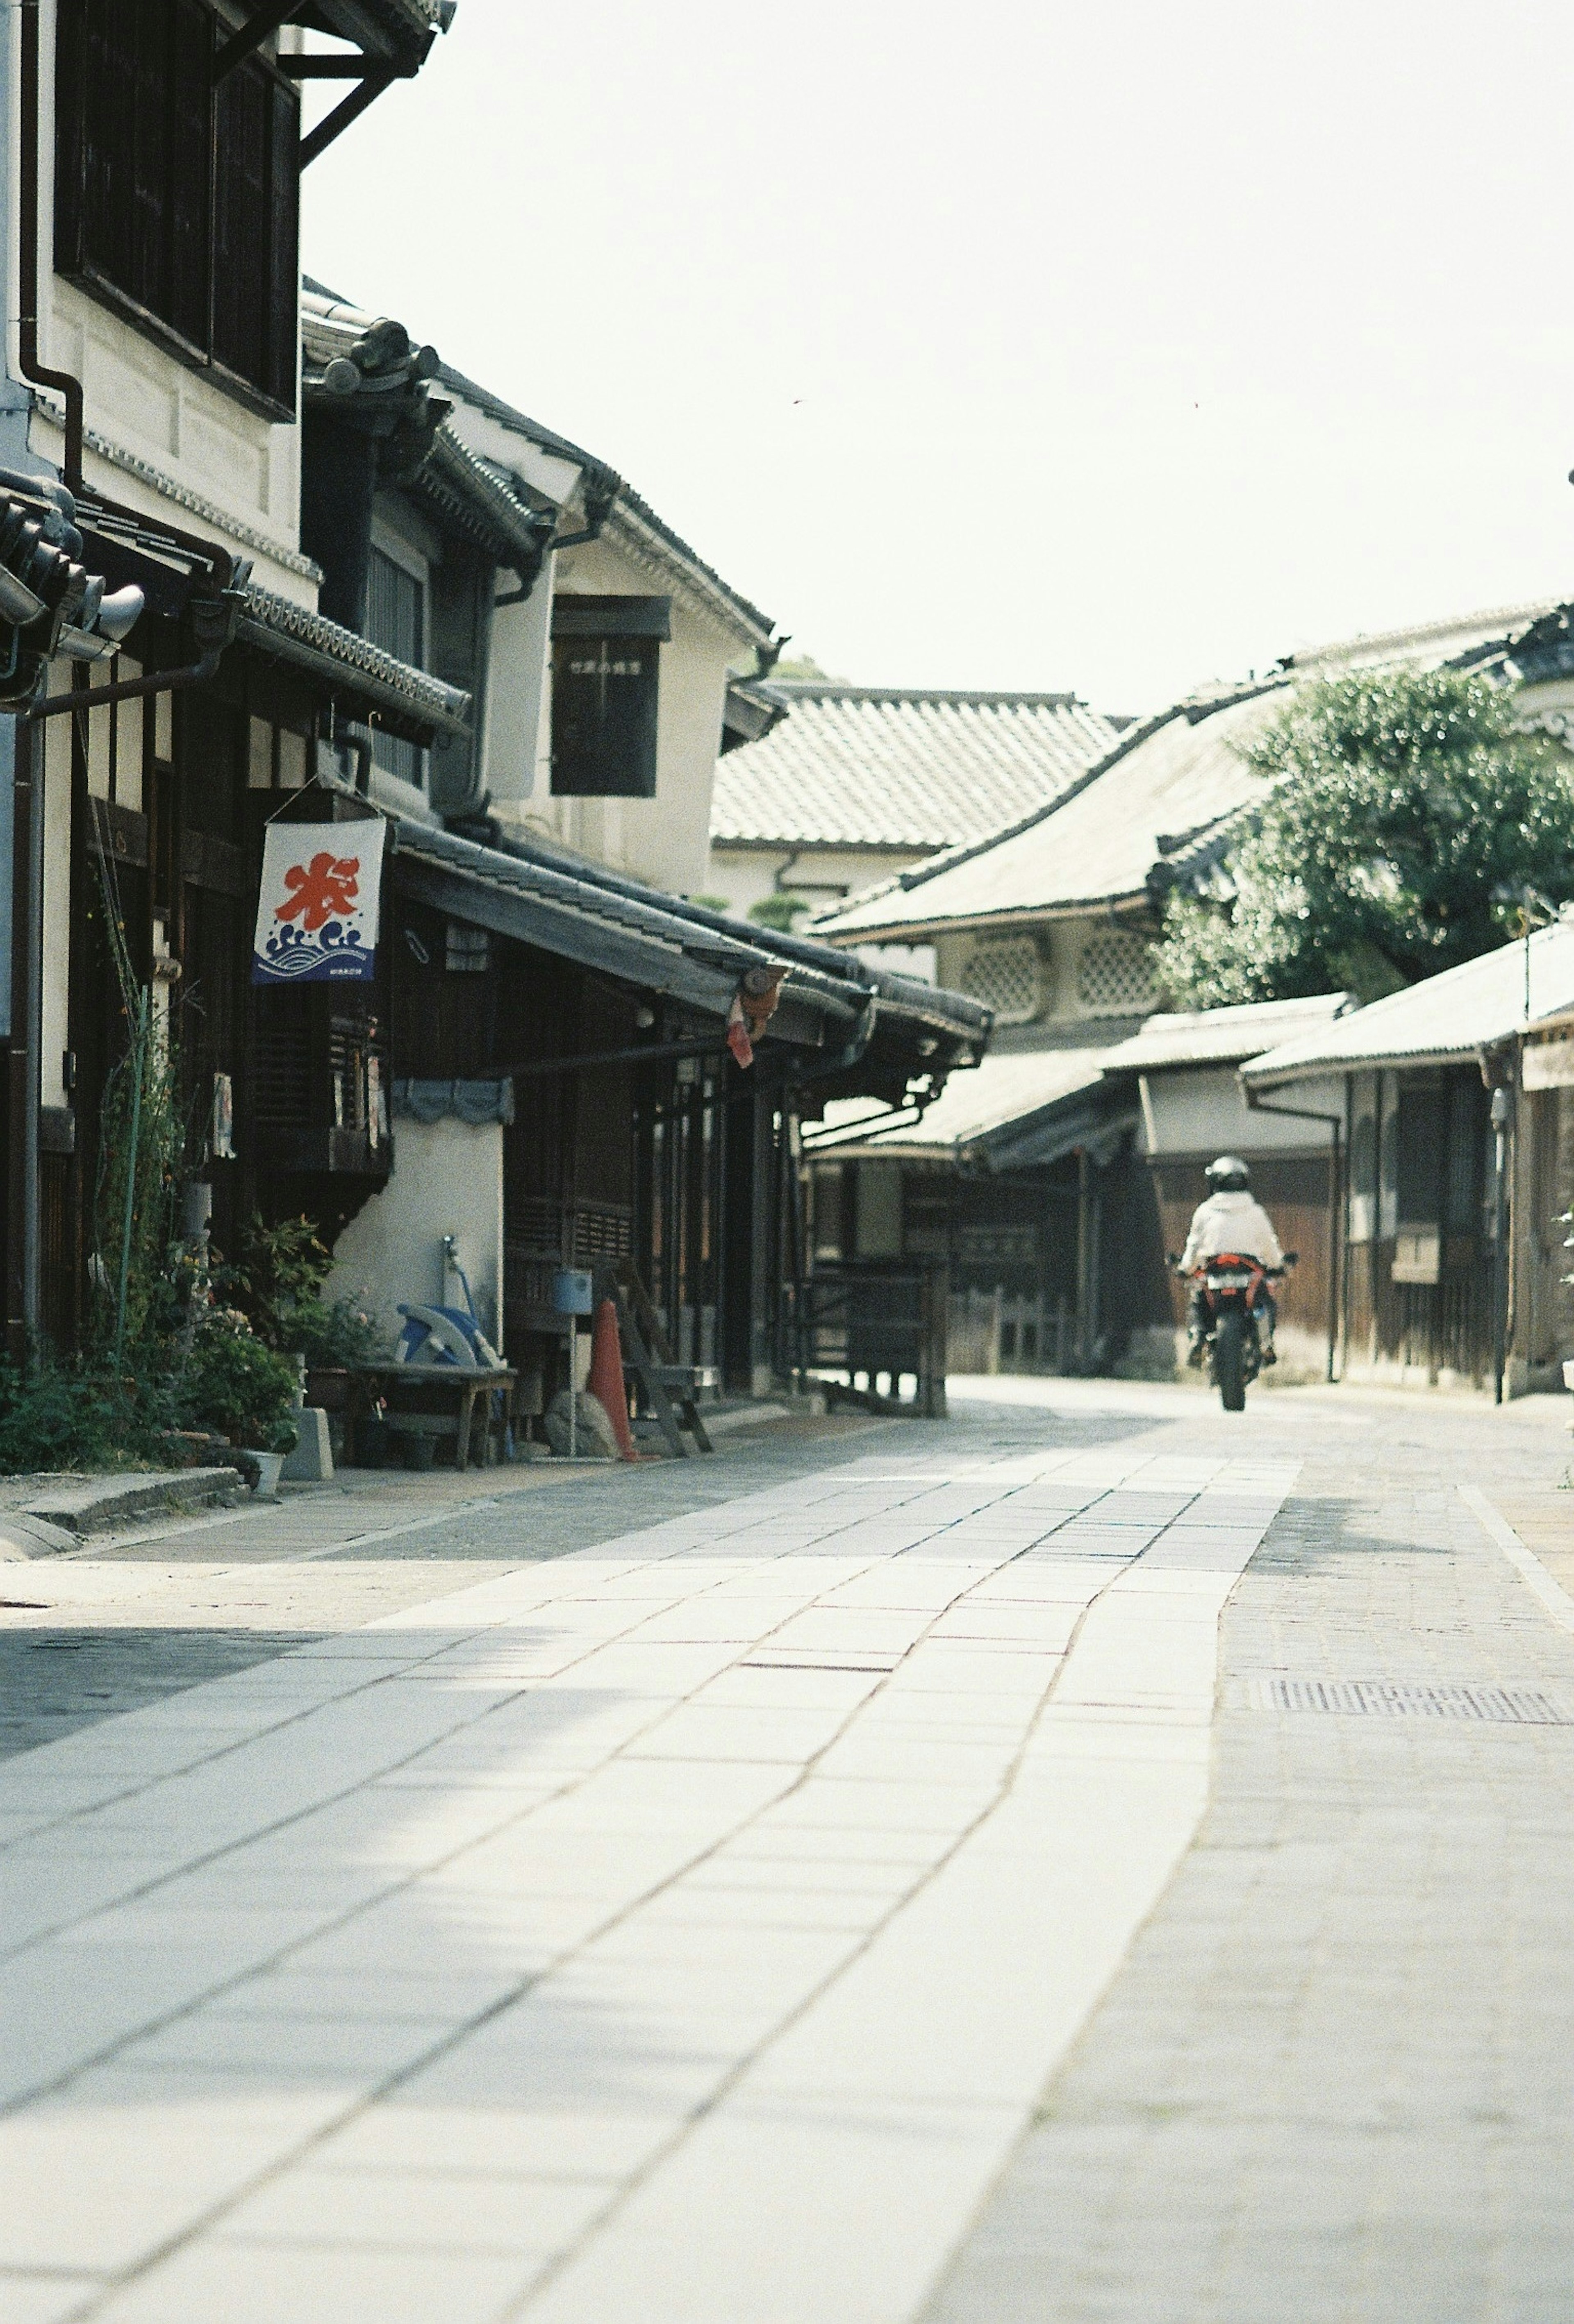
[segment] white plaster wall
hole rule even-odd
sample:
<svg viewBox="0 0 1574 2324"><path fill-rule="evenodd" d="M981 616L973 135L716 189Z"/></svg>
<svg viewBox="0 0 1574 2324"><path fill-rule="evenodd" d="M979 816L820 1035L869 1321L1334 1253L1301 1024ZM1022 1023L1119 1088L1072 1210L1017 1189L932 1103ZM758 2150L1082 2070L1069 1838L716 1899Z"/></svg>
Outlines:
<svg viewBox="0 0 1574 2324"><path fill-rule="evenodd" d="M967 964L977 946L1023 934L1032 934L1040 949L1042 1004L1036 1022L1059 1025L1085 1024L1092 1028L1118 1016L1134 1018L1163 1006L1162 994L1156 991L1145 1003L1125 1010L1090 1010L1082 1002L1077 984L1083 950L1090 940L1120 926L1101 914L996 927L963 927L940 935L937 946L940 983L955 990L968 991Z"/></svg>
<svg viewBox="0 0 1574 2324"><path fill-rule="evenodd" d="M530 596L523 604L504 607L494 614L483 746L482 776L500 818L523 822L539 782L543 798L550 796L550 763L543 771L542 761L550 758L550 725L543 731L543 708L548 697L551 641L551 608L555 557L547 558Z"/></svg>
<svg viewBox="0 0 1574 2324"><path fill-rule="evenodd" d="M484 1332L501 1353L504 1130L499 1123L473 1127L451 1120L431 1126L403 1119L394 1124L395 1167L384 1189L374 1194L338 1240L327 1296L364 1304L394 1339L403 1326L397 1312L399 1303L464 1305L458 1283L446 1284L441 1239L450 1232L458 1237L459 1260L468 1279Z"/></svg>
<svg viewBox="0 0 1574 2324"><path fill-rule="evenodd" d="M729 667L745 657L745 641L682 595L673 575L625 552L605 534L599 540L558 554L554 586L566 593L672 596L671 640L661 646L656 797L653 799L553 799L550 789L550 658L542 686L533 784L514 805L513 814L593 858L654 885L683 893L706 892L711 801ZM528 690L513 715L528 719Z"/></svg>
<svg viewBox="0 0 1574 2324"><path fill-rule="evenodd" d="M1174 1068L1142 1076L1142 1149L1156 1157L1231 1151L1281 1154L1326 1151L1332 1133L1325 1123L1255 1111L1246 1105L1234 1068ZM1309 1084L1274 1095L1274 1102L1343 1115L1343 1085Z"/></svg>
<svg viewBox="0 0 1574 2324"><path fill-rule="evenodd" d="M705 891L726 899L729 909L744 917L754 903L778 891L801 897L808 903L810 914L888 879L923 858L920 851L881 851L815 847L795 851L783 847L745 847L712 842Z"/></svg>

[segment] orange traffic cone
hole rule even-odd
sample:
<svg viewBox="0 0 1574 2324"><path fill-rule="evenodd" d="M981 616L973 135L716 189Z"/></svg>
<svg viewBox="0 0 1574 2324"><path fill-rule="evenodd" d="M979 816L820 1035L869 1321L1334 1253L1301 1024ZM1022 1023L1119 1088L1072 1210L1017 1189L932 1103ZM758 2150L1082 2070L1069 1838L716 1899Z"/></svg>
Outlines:
<svg viewBox="0 0 1574 2324"><path fill-rule="evenodd" d="M611 1299L602 1300L594 1317L591 1360L588 1381L588 1391L597 1398L608 1415L621 1459L631 1462L637 1458L631 1434L616 1306Z"/></svg>

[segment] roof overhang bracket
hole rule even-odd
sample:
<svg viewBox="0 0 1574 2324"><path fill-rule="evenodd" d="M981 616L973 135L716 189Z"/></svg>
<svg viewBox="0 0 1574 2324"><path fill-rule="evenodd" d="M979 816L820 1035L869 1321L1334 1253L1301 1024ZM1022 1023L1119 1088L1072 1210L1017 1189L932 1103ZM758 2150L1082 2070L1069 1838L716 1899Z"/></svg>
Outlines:
<svg viewBox="0 0 1574 2324"><path fill-rule="evenodd" d="M301 0L265 0L265 4L220 46L214 60L213 78L216 87L251 55L270 37L296 15Z"/></svg>
<svg viewBox="0 0 1574 2324"><path fill-rule="evenodd" d="M306 169L382 95L398 75L396 68L389 63L368 67L359 83L319 124L301 141L299 151L300 168Z"/></svg>
<svg viewBox="0 0 1574 2324"><path fill-rule="evenodd" d="M417 54L380 55L363 46L326 53L281 55L276 60L279 70L294 81L353 81L355 86L318 125L301 140L298 152L299 168L305 170L399 78L408 78L418 69L431 43L430 35ZM307 0L264 0L264 4L218 49L212 75L216 87L284 25L305 18L310 24L317 22Z"/></svg>

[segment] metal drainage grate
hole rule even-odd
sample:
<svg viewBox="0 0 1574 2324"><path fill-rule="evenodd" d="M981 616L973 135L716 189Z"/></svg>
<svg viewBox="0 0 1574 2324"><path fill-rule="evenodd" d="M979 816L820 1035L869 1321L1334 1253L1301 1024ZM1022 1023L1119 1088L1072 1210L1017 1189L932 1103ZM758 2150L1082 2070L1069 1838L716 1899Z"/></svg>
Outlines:
<svg viewBox="0 0 1574 2324"><path fill-rule="evenodd" d="M1406 1684L1375 1681L1343 1681L1265 1676L1249 1683L1253 1708L1330 1714L1462 1720L1497 1723L1574 1724L1574 1716L1538 1688L1494 1684L1436 1683Z"/></svg>

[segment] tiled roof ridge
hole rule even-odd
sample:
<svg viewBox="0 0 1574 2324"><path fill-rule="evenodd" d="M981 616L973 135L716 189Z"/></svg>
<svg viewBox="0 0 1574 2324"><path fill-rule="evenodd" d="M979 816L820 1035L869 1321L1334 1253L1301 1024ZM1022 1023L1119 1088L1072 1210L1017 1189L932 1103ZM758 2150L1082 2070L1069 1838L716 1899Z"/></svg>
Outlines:
<svg viewBox="0 0 1574 2324"><path fill-rule="evenodd" d="M824 923L829 932L838 916L855 904L861 908L895 892L907 893L1024 834L1057 813L1178 717L1195 726L1218 711L1265 693L1279 690L1291 681L1283 675L1267 680L1250 682L1232 690L1210 692L1207 696L1185 698L1123 732L1115 746L1054 797L1006 824L977 838L963 842L847 899Z"/></svg>
<svg viewBox="0 0 1574 2324"><path fill-rule="evenodd" d="M1076 696L993 696L956 689L799 688L765 678L738 688L785 722L725 760L718 772L711 823L713 843L723 846L900 849L910 864L974 839L1053 798L1118 740L1115 725Z"/></svg>
<svg viewBox="0 0 1574 2324"><path fill-rule="evenodd" d="M594 916L629 925L691 956L730 970L787 964L797 992L835 998L848 1016L875 1003L939 1025L971 1042L986 1039L993 1013L972 997L933 988L792 932L770 930L642 882L597 862L514 831L484 842L394 813L392 816L398 845L521 887L534 885Z"/></svg>
<svg viewBox="0 0 1574 2324"><path fill-rule="evenodd" d="M1051 799L983 836L957 844L868 890L852 902L866 903L894 891L907 892L1037 825L1088 788L1095 780L1180 713L1173 707L1123 734L1115 748Z"/></svg>
<svg viewBox="0 0 1574 2324"><path fill-rule="evenodd" d="M437 429L432 450L422 466L418 482L433 484L445 479L456 491L467 496L505 545L525 557L534 575L551 529L551 522L529 507L497 470L471 452L446 420Z"/></svg>
<svg viewBox="0 0 1574 2324"><path fill-rule="evenodd" d="M984 707L1091 708L1089 701L1072 691L892 687L833 680L765 678L750 681L763 692L797 703L818 700L902 704L942 704Z"/></svg>
<svg viewBox="0 0 1574 2324"><path fill-rule="evenodd" d="M1509 936L1498 945L1347 1012L1321 1032L1295 1038L1248 1061L1247 1077L1269 1086L1274 1077L1301 1078L1293 1070L1302 1065L1340 1067L1347 1059L1380 1063L1390 1056L1416 1063L1473 1056L1565 1016L1574 1001L1532 1001L1528 1015L1523 1013L1519 987L1520 963L1574 945L1574 926L1559 919L1524 936ZM1504 978L1513 987L1513 999L1496 1029L1483 1030L1446 1016L1458 992L1472 983L1488 984ZM1370 1040L1375 1028L1380 1036L1391 1022L1430 1010L1436 1036L1412 1047L1386 1048ZM1335 1039L1354 1046L1319 1049Z"/></svg>
<svg viewBox="0 0 1574 2324"><path fill-rule="evenodd" d="M301 606L253 581L247 585L245 615L263 630L291 637L340 664L347 671L371 678L407 699L415 711L433 712L449 720L464 722L473 707L472 696L428 673L415 669L320 613Z"/></svg>
<svg viewBox="0 0 1574 2324"><path fill-rule="evenodd" d="M1491 636L1501 629L1505 644L1510 641L1521 628L1529 627L1569 601L1551 595L1513 604L1486 608L1477 613L1366 632L1299 650L1282 657L1278 669L1286 675L1304 672L1320 663L1376 650L1400 650L1406 646L1420 647L1458 632L1480 630Z"/></svg>

